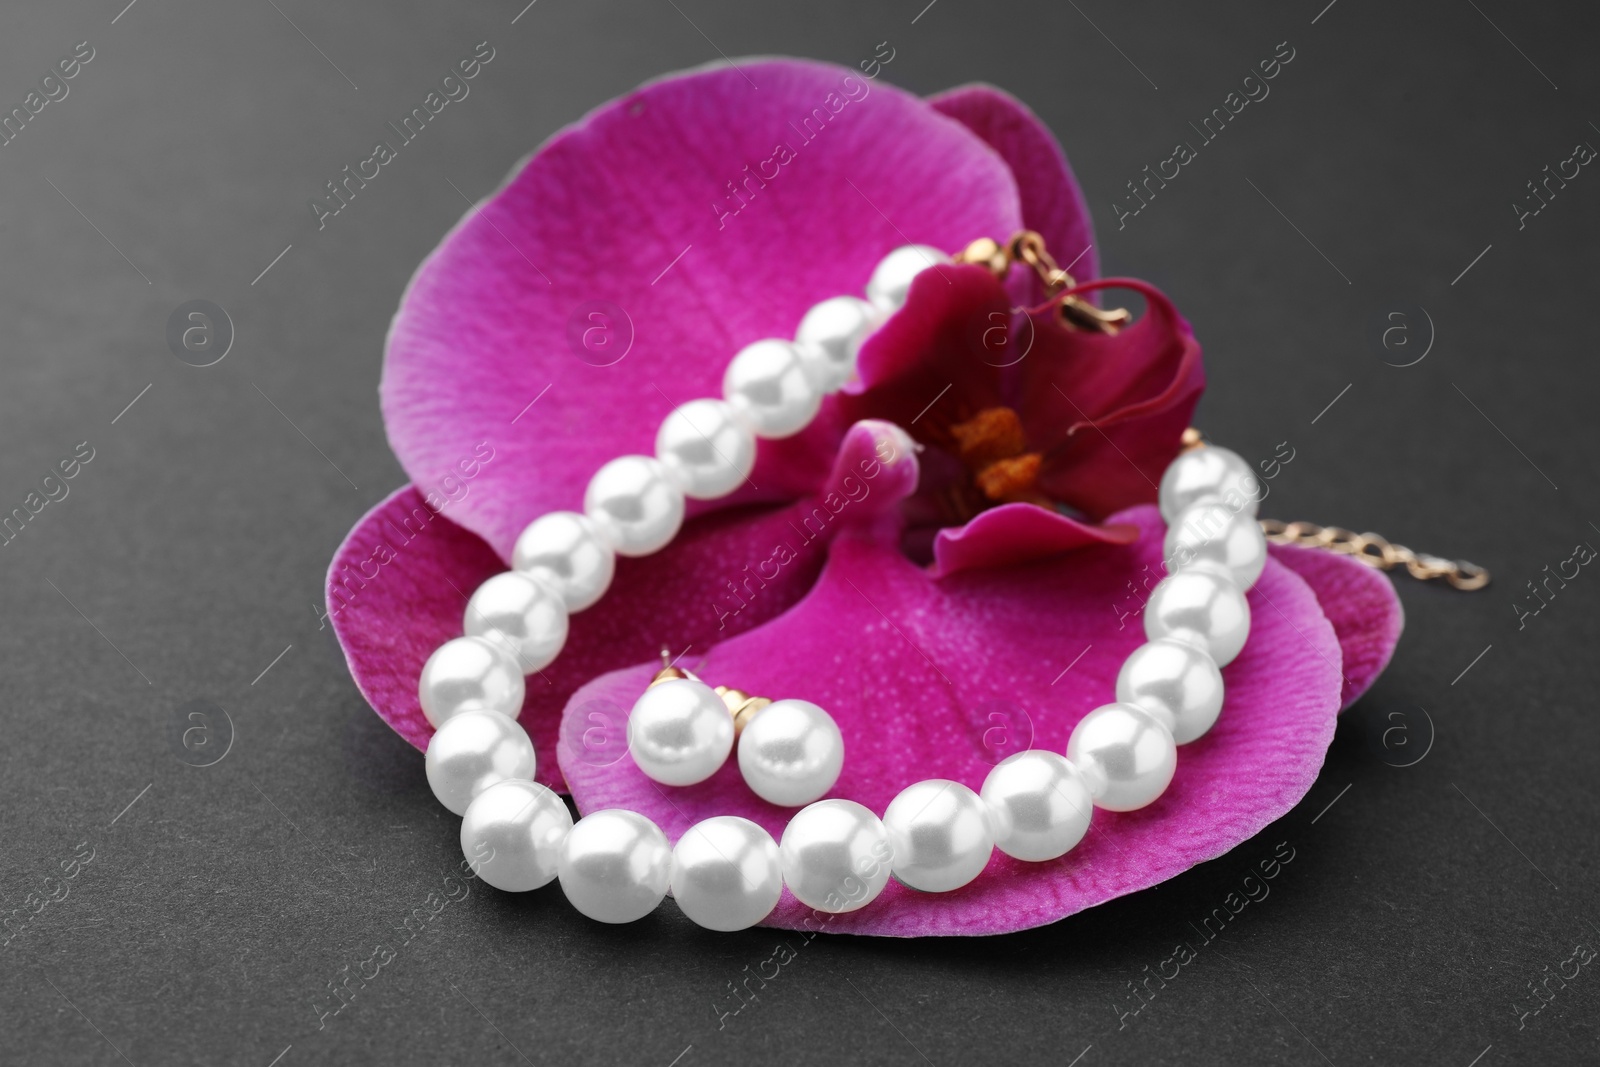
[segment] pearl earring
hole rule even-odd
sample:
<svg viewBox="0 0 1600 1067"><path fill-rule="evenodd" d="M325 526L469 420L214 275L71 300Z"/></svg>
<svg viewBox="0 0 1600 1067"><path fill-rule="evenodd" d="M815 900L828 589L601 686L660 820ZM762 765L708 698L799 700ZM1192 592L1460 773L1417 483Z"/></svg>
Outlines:
<svg viewBox="0 0 1600 1067"><path fill-rule="evenodd" d="M843 765L843 738L833 718L818 705L799 699L772 700L726 686L710 687L691 672L671 664L663 649L663 665L630 711L627 744L636 764L646 776L663 785L688 786L707 780L724 764L737 743L739 768L751 791L776 806L798 807L819 799L835 785Z"/></svg>

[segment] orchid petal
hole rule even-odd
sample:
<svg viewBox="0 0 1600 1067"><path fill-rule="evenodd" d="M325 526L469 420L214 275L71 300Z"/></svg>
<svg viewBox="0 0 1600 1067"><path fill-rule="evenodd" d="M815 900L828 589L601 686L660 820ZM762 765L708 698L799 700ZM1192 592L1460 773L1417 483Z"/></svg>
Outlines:
<svg viewBox="0 0 1600 1067"><path fill-rule="evenodd" d="M692 666L706 680L766 695L811 700L830 710L846 738L845 768L831 795L857 800L880 814L899 791L917 780L944 776L977 788L998 758L1025 746L1063 751L1074 723L1112 697L1117 669L1144 638L1135 610L1152 574L1159 577L1162 525L1153 508L1137 508L1114 517L1140 530L1136 543L1088 548L1027 567L966 572L937 581L901 557L885 537L837 537L817 586L796 606L776 619L704 651ZM1182 748L1173 784L1155 804L1130 814L1096 811L1090 835L1058 861L1032 864L997 854L975 882L952 893L922 895L892 882L878 899L855 913L819 918L786 894L768 925L894 936L992 934L1034 927L1159 882L1247 840L1293 807L1313 783L1333 733L1341 692L1341 651L1333 628L1306 582L1273 559L1250 596L1255 624L1244 652L1223 671L1229 694L1221 719L1207 736ZM744 786L734 760L705 783L685 788L662 787L644 777L627 757L599 767L561 749L562 764L579 811L621 806L648 815L674 840L701 818L732 813L751 818L778 837L792 812L760 801ZM649 678L648 666L613 672L578 690L566 714L590 701L630 702Z"/></svg>
<svg viewBox="0 0 1600 1067"><path fill-rule="evenodd" d="M491 198L473 208L422 265L405 295L389 336L380 395L390 442L407 473L425 491L457 476L457 466L485 439L504 457L479 475L480 488L452 510L454 521L480 535L505 560L519 531L540 513L578 506L591 473L619 454L652 452L656 427L674 406L699 396L718 396L725 367L740 347L763 337L789 337L812 304L841 293L860 293L880 257L908 241L956 251L976 236L1013 232L1021 223L1016 185L1004 161L971 131L906 92L842 67L792 60L754 60L708 68L656 81L598 109L545 144ZM751 489L724 500L721 506L792 498L815 489L845 425L827 414L796 439L762 443Z"/></svg>

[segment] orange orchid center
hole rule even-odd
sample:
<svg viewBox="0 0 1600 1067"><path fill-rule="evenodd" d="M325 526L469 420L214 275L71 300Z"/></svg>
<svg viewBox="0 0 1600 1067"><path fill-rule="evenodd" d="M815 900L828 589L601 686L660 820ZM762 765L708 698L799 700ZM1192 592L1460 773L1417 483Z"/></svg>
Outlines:
<svg viewBox="0 0 1600 1067"><path fill-rule="evenodd" d="M997 406L981 410L970 418L949 427L956 454L973 475L974 484L991 504L1025 502L1048 506L1050 501L1038 490L1037 481L1043 459L1039 453L1027 451L1026 439L1020 416L1010 407Z"/></svg>

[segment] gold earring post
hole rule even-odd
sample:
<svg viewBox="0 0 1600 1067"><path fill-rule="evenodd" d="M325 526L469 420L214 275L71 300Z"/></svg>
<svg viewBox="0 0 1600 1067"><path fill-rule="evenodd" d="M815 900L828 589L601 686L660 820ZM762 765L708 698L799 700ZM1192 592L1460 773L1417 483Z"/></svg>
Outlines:
<svg viewBox="0 0 1600 1067"><path fill-rule="evenodd" d="M751 695L742 690L718 684L712 689L724 703L733 719L736 736L756 713L773 702L770 698ZM660 655L663 666L653 677L647 688L673 680L700 680L696 675L673 664L668 647L662 646Z"/></svg>

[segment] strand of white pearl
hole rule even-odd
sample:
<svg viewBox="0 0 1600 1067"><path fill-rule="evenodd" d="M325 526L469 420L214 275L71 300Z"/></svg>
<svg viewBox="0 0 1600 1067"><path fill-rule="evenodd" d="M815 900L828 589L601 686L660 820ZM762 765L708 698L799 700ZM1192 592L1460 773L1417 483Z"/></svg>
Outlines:
<svg viewBox="0 0 1600 1067"><path fill-rule="evenodd" d="M463 817L462 846L485 880L506 890L535 889L557 874L554 849L567 857L562 881L582 911L615 922L638 917L654 907L668 886L660 862L667 848L660 830L636 812L594 812L574 827L560 798L532 781L536 763L532 744L515 720L525 696L524 677L552 663L566 642L569 615L596 603L613 580L616 555L643 556L665 547L681 528L688 498L713 499L730 494L749 477L758 438L778 439L799 432L815 417L823 398L851 379L862 340L904 302L915 275L950 259L928 246L906 246L892 252L873 270L864 300L846 295L822 301L803 316L793 342L771 339L754 342L735 355L724 377L724 398L692 400L669 413L656 435L656 456L623 456L602 466L586 489L583 512L559 511L542 516L524 529L513 549L513 570L489 578L468 600L461 637L448 641L430 656L419 680L419 701L435 731L425 757L429 782L441 804ZM748 908L717 906L695 913L695 842L717 844L701 857L713 870L729 854L755 848L757 866L777 856L769 835L745 820L711 820L694 828L693 841L678 850L679 904L706 924L758 922L772 906L744 922ZM626 891L594 870L642 850L623 866L652 873ZM584 893L586 877L612 887ZM770 890L770 880L755 879L748 888Z"/></svg>
<svg viewBox="0 0 1600 1067"><path fill-rule="evenodd" d="M464 710L494 710L515 719L525 696L523 677L551 664L566 641L569 615L595 604L612 582L617 555L644 556L666 547L682 525L687 498L712 499L728 495L747 479L754 462L757 438L777 439L798 433L815 417L824 396L839 389L853 376L860 345L871 331L905 302L912 279L922 270L950 260L945 254L927 246L905 246L890 253L876 268L867 286L867 300L843 295L818 303L801 319L794 342L770 339L753 342L734 356L724 377L724 398L692 400L671 411L658 430L655 457L629 454L604 464L586 487L583 512L557 511L538 518L521 533L513 549L513 570L490 577L471 596L464 615L464 636L447 641L429 657L418 682L423 713L437 729Z"/></svg>
<svg viewBox="0 0 1600 1067"><path fill-rule="evenodd" d="M916 782L892 800L882 819L847 799L818 800L794 815L779 842L750 820L725 815L698 822L672 848L660 828L638 812L598 810L573 823L562 799L534 781L533 747L514 720L524 698L521 666L531 673L553 661L566 637L567 613L594 604L611 580L615 554L643 555L667 544L681 524L685 497L714 498L738 488L754 460L754 438L788 436L808 424L824 396L850 379L861 340L901 303L916 272L949 259L935 249L910 245L886 256L867 287L870 302L842 296L819 304L803 320L795 343L763 340L742 350L729 367L723 401L691 401L670 414L657 437L657 457L624 457L601 468L586 494L584 515L561 511L535 521L517 542L513 571L489 579L468 603L463 636L431 656L418 687L424 711L437 728L427 754L428 778L439 800L462 818L462 849L484 880L508 892L534 889L558 878L570 903L590 918L613 923L634 921L653 911L669 890L692 921L712 929L737 930L759 923L776 905L785 883L800 902L828 914L854 911L877 897L892 874L910 888L939 893L965 886L986 866L995 848L1026 862L1060 858L1087 834L1093 807L1126 812L1154 803L1174 776L1177 745L1201 737L1215 721L1224 701L1220 669L1242 649L1250 627L1246 591L1264 567L1266 546L1254 516L1260 490L1247 463L1226 449L1206 447L1180 455L1162 476L1159 505L1169 524L1165 553L1169 575L1153 591L1143 617L1148 642L1127 659L1117 681L1117 702L1093 710L1074 728L1065 755L1034 749L1011 756L992 769L979 792L945 778Z"/></svg>

